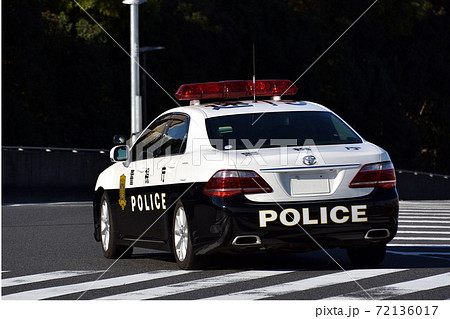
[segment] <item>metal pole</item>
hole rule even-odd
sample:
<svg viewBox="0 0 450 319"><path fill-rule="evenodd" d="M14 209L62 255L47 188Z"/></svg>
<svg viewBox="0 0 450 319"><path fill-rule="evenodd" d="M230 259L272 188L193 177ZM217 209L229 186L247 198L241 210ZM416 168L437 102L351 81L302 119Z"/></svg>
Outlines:
<svg viewBox="0 0 450 319"><path fill-rule="evenodd" d="M146 78L147 80L147 75L143 72L141 72L141 78L140 76L141 82L141 86L142 106L141 104L142 110L142 123L143 127L146 127L147 123L147 83ZM142 57L143 58L141 64L143 70L147 70L147 54L144 53ZM140 48L140 53L142 53L142 48Z"/></svg>
<svg viewBox="0 0 450 319"><path fill-rule="evenodd" d="M135 134L141 131L140 118L141 110L139 102L140 91L139 86L139 43L138 18L138 4L132 4L130 12L130 28L131 50L131 100L132 105L131 116L131 134Z"/></svg>
<svg viewBox="0 0 450 319"><path fill-rule="evenodd" d="M130 5L130 39L131 73L131 137L133 141L136 137L136 134L142 130L142 112L139 79L139 13L138 6L147 0L124 0L123 3Z"/></svg>

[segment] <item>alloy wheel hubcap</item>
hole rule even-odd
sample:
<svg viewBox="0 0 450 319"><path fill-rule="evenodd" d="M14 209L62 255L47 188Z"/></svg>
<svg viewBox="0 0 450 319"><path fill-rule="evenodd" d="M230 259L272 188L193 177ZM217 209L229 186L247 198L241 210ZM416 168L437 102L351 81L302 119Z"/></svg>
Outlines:
<svg viewBox="0 0 450 319"><path fill-rule="evenodd" d="M109 210L106 202L105 200L102 204L101 211L101 236L102 244L104 251L107 251L109 247L110 235L110 227Z"/></svg>
<svg viewBox="0 0 450 319"><path fill-rule="evenodd" d="M187 218L183 207L179 207L176 213L175 219L174 234L174 239L176 255L179 261L183 262L186 257L188 246L188 242L189 238L188 233Z"/></svg>

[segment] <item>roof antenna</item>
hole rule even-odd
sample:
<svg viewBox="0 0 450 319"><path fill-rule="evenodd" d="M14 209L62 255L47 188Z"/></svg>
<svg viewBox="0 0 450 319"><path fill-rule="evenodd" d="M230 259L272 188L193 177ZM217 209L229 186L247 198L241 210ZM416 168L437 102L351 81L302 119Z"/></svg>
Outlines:
<svg viewBox="0 0 450 319"><path fill-rule="evenodd" d="M255 57L255 45L253 41L253 98L254 96L253 102L256 102L256 87L255 82L256 84L256 79L255 72L256 74Z"/></svg>

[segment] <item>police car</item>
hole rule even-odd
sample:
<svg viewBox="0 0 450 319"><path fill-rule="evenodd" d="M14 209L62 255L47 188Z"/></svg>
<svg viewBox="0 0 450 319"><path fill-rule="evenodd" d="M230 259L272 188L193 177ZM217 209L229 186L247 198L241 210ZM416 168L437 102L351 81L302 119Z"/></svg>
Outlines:
<svg viewBox="0 0 450 319"><path fill-rule="evenodd" d="M157 118L143 131L132 145L117 145L110 152L111 161L116 162L100 174L95 187L94 212L95 240L100 241L105 258L116 258L131 255L133 246L172 251L180 268L191 269L204 265L208 255L221 252L246 252L262 250L270 252L291 252L340 247L346 249L350 260L357 265L372 265L380 263L384 259L387 243L396 235L398 216L398 198L394 168L386 151L366 141L330 109L315 103L280 99L285 96L296 94L297 88L288 80L262 80L258 81L231 81L182 85L174 95L180 100L189 100L191 105L168 110Z"/></svg>

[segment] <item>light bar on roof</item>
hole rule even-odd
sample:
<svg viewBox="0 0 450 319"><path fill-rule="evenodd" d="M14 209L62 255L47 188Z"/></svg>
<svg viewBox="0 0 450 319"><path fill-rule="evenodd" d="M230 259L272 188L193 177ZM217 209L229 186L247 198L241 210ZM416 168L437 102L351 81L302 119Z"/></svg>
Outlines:
<svg viewBox="0 0 450 319"><path fill-rule="evenodd" d="M175 97L179 100L221 99L259 96L270 96L293 95L297 93L297 87L289 80L257 80L254 85L253 81L249 80L238 80L236 81L228 81L187 84L181 85L175 94Z"/></svg>

